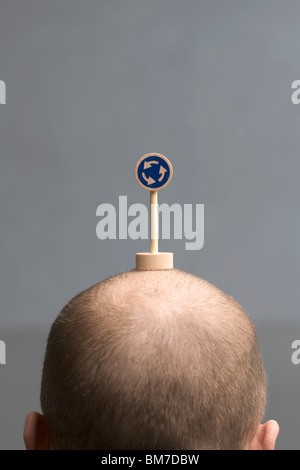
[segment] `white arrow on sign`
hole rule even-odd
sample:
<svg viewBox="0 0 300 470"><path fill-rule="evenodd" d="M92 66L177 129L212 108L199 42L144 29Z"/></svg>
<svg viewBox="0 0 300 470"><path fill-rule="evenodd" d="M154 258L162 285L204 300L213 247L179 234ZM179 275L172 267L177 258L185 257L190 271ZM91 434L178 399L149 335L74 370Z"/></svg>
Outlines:
<svg viewBox="0 0 300 470"><path fill-rule="evenodd" d="M144 170L150 168L152 164L157 164L160 162L154 161L148 161L150 162L145 161L144 164Z"/></svg>
<svg viewBox="0 0 300 470"><path fill-rule="evenodd" d="M150 185L156 182L155 181L151 176L148 177L148 179L143 171L142 175L145 180L146 180L148 185Z"/></svg>
<svg viewBox="0 0 300 470"><path fill-rule="evenodd" d="M162 166L160 166L159 174L161 175L158 181L161 182L164 177L167 170L167 169Z"/></svg>

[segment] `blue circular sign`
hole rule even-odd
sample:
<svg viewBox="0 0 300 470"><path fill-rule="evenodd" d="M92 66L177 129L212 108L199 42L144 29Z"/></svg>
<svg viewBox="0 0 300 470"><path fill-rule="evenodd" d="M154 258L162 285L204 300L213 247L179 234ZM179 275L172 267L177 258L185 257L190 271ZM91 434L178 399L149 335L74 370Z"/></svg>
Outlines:
<svg viewBox="0 0 300 470"><path fill-rule="evenodd" d="M171 181L173 172L172 166L168 159L164 156L160 154L147 154L140 158L135 168L136 178L139 184L146 189L152 191L156 191L161 189L167 185Z"/></svg>

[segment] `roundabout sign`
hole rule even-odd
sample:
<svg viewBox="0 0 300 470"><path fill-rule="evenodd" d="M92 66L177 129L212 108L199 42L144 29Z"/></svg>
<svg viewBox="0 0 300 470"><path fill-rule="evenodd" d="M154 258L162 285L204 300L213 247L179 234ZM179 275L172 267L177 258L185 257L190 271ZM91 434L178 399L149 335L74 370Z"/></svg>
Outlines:
<svg viewBox="0 0 300 470"><path fill-rule="evenodd" d="M148 190L152 191L156 191L161 189L167 186L170 182L172 178L173 172L172 166L168 159L164 155L151 153L140 158L137 163L135 169L135 175L138 182L142 187Z"/></svg>

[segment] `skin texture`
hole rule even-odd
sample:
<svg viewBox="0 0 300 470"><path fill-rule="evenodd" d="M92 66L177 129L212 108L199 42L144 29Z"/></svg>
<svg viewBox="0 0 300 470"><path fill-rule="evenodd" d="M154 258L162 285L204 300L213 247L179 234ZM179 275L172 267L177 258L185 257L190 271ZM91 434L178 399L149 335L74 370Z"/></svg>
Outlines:
<svg viewBox="0 0 300 470"><path fill-rule="evenodd" d="M98 413L96 423L100 422L104 409L113 409L122 416L122 431L114 432L114 414L99 427L99 448L112 449L130 448L126 438L132 434L134 448L163 449L157 430L160 426L162 443L170 430L169 423L176 419L165 448L182 449L229 448L253 450L272 450L280 428L274 419L261 425L265 404L265 378L253 324L242 308L236 301L208 282L190 274L174 269L169 271L130 271L110 278L79 294L66 305L52 327L45 358L41 395L43 414L32 412L27 415L24 430L24 440L27 449L75 448L98 448L97 438L79 429L86 417L88 424L93 417L80 399L90 388L94 390L90 403ZM56 394L62 380L57 378L60 373L64 381L64 394ZM141 403L140 413L136 417L130 410L136 410ZM68 413L70 403L74 403L75 413ZM75 441L81 434L85 436L87 442ZM146 434L150 447L141 439ZM149 413L154 424L147 423ZM197 432L197 422L204 423ZM78 394L72 398L74 387ZM65 415L61 424L58 418ZM72 442L71 431L76 438ZM141 419L146 408L148 413ZM64 363L67 357L73 359ZM120 410L120 399L123 404Z"/></svg>

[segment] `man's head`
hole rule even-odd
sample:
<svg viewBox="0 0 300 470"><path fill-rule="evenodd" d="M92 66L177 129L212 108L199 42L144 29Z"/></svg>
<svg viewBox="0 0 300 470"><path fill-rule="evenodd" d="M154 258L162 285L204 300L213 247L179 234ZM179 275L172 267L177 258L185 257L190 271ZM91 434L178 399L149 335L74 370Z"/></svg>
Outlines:
<svg viewBox="0 0 300 470"><path fill-rule="evenodd" d="M179 270L174 269L169 271L131 271L111 277L79 294L66 305L53 324L49 335L44 364L41 392L41 406L43 414L29 413L25 424L24 437L27 448L46 447L57 449L149 449L159 450L212 449L237 449L252 448L254 442L262 448L262 438L272 448L278 433L278 424L273 421L260 425L266 402L266 380L254 326L240 305L233 299L207 281Z"/></svg>

